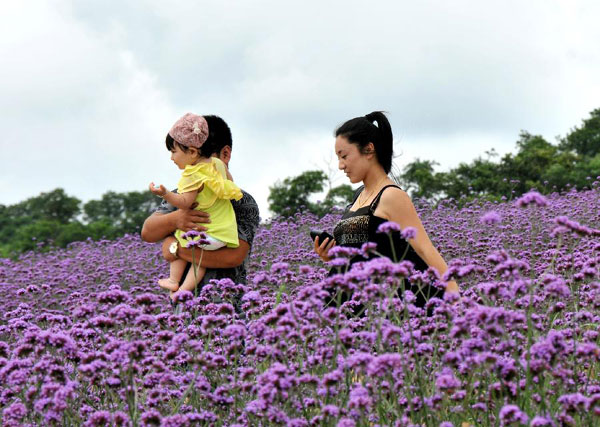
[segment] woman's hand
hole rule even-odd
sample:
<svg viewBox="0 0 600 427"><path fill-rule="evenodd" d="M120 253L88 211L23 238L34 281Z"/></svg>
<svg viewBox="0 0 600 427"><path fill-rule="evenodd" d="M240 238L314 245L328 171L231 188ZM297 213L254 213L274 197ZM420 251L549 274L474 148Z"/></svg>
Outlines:
<svg viewBox="0 0 600 427"><path fill-rule="evenodd" d="M154 194L160 197L164 197L164 196L167 192L167 190L162 184L157 187L155 185L152 181L149 185L149 190Z"/></svg>
<svg viewBox="0 0 600 427"><path fill-rule="evenodd" d="M314 241L314 250L325 263L331 260L331 259L328 255L329 250L336 244L335 240L329 241L331 239L327 238L319 245L319 237L317 236Z"/></svg>
<svg viewBox="0 0 600 427"><path fill-rule="evenodd" d="M459 288L457 283L453 280L446 282L446 287L445 291L449 293L454 293L458 295L459 293Z"/></svg>

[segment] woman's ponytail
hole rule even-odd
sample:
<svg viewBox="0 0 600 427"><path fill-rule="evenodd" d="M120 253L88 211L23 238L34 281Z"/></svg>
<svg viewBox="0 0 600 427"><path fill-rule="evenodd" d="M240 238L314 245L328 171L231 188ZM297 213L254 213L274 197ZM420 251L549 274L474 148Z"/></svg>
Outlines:
<svg viewBox="0 0 600 427"><path fill-rule="evenodd" d="M375 111L363 117L358 117L347 121L336 130L335 136L343 136L350 142L358 145L363 153L365 148L371 141L375 148L375 153L379 162L387 174L391 172L393 153L393 136L390 124L384 113L380 111Z"/></svg>
<svg viewBox="0 0 600 427"><path fill-rule="evenodd" d="M378 159L387 174L391 171L393 152L393 136L390 123L384 113L380 111L375 111L365 116L370 123L376 122L379 135L379 140L377 144L375 144L375 148Z"/></svg>

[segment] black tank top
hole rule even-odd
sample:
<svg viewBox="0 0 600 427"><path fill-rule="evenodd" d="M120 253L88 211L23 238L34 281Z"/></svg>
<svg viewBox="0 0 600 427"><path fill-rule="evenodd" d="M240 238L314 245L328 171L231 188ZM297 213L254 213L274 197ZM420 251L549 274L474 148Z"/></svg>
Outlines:
<svg viewBox="0 0 600 427"><path fill-rule="evenodd" d="M428 269L427 263L421 258L407 241L401 237L400 232L391 232L392 239L385 233L378 233L377 230L380 225L389 220L373 215L376 209L383 193L389 187L401 188L395 185L387 185L380 190L369 206L362 207L355 211L349 209L355 202L362 190L360 187L355 194L353 202L347 207L341 219L336 225L333 231L333 235L337 245L359 248L365 243L370 242L376 243L378 253L393 260L396 253L397 262L406 253L402 259L413 263L415 270L424 271ZM430 296L442 297L443 291L431 287L425 294ZM422 307L426 301L420 296L423 292L417 292L417 305ZM357 262L367 260L360 255L351 260L351 264ZM372 255L371 258L378 256ZM394 250L391 249L394 244Z"/></svg>
<svg viewBox="0 0 600 427"><path fill-rule="evenodd" d="M362 207L355 211L351 211L350 208L360 193L360 188L355 195L353 202L348 206L341 219L334 228L333 234L337 244L343 246L360 248L365 242L372 242L377 244L377 252L393 260L394 252L398 260L406 251L406 256L402 259L410 261L415 265L416 270L423 271L427 269L427 265L405 239L401 237L399 232L392 232L392 241L394 245L394 251L392 251L391 243L387 234L376 232L379 226L389 220L374 215L382 195L385 190L390 187L400 188L395 185L387 185L380 190L369 206Z"/></svg>

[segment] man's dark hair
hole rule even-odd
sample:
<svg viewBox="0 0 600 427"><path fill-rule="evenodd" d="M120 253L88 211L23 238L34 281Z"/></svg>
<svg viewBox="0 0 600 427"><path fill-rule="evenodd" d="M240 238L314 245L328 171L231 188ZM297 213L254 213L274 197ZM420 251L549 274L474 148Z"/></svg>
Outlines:
<svg viewBox="0 0 600 427"><path fill-rule="evenodd" d="M199 150L199 154L204 157L210 157L214 154L219 154L224 147L227 146L232 147L232 137L230 128L227 124L221 117L214 115L205 115L204 118L208 124L209 134L205 142ZM180 144L167 134L165 141L166 147L169 151L173 150L175 143L179 146L182 151L187 152L188 148Z"/></svg>

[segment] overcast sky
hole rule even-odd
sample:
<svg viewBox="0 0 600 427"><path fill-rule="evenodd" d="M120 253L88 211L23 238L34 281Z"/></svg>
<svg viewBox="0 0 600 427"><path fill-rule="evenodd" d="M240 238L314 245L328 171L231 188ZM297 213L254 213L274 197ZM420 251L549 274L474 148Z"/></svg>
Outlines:
<svg viewBox="0 0 600 427"><path fill-rule="evenodd" d="M10 204L58 187L86 202L110 191L144 190L151 180L174 188L180 175L164 146L164 138L172 123L186 112L220 115L231 125L234 141L231 171L237 184L256 197L264 219L267 215L269 185L309 169L335 167L332 131L343 121L376 110L388 110L394 133L397 167L417 158L439 161L441 171L470 160L493 148L500 154L513 151L521 129L556 141L600 105L600 1L311 1L133 1L3 0L0 4L0 122L2 151L0 172L1 204ZM340 174L337 183L345 182Z"/></svg>

